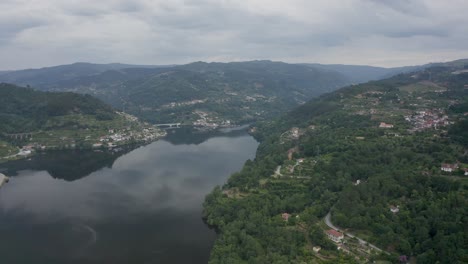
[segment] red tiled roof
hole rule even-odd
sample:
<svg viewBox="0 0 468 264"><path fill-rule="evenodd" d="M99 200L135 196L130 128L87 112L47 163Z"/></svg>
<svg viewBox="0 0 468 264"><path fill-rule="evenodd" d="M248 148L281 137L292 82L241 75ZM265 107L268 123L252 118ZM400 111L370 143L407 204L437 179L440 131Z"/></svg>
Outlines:
<svg viewBox="0 0 468 264"><path fill-rule="evenodd" d="M445 168L450 168L454 169L458 168L458 164L442 164L442 167Z"/></svg>
<svg viewBox="0 0 468 264"><path fill-rule="evenodd" d="M344 235L342 233L332 229L326 231L327 233L328 234L329 234L335 237L340 237Z"/></svg>

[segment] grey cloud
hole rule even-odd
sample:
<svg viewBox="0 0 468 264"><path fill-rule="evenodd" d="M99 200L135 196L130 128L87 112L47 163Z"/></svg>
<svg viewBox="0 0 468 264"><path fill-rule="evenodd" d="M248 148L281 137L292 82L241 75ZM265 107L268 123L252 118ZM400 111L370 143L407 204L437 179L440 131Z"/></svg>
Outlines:
<svg viewBox="0 0 468 264"><path fill-rule="evenodd" d="M468 42L463 36L468 35L466 10L468 10L468 2L454 0L450 5L437 0L356 0L336 1L320 0L314 1L300 0L280 1L252 0L248 1L218 0L176 0L172 1L146 0L111 0L95 2L90 0L74 1L45 0L40 3L9 0L0 2L0 55L3 59L0 65L0 70L51 65L77 61L138 63L143 64L161 64L184 63L196 60L212 61L266 59L300 62L347 63L372 64L377 56L380 64L384 66L386 59L399 66L408 61L397 62L387 54L399 54L403 57L412 59L413 65L431 60L431 54L445 54L444 58L453 59L468 55ZM343 61L342 53L356 55ZM421 37L425 38L424 46L417 42Z"/></svg>
<svg viewBox="0 0 468 264"><path fill-rule="evenodd" d="M372 2L376 3L376 4L385 6L399 12L407 14L422 14L426 13L428 9L427 8L423 1L415 0L369 0Z"/></svg>

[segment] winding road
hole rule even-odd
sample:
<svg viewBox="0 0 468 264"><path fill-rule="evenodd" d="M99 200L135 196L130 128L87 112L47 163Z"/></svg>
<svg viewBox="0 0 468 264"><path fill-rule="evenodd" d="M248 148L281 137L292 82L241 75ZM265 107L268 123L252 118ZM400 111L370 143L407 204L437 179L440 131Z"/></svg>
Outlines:
<svg viewBox="0 0 468 264"><path fill-rule="evenodd" d="M372 244L364 240L359 238L352 234L344 231L334 225L333 224L331 221L331 214L329 211L328 214L325 216L324 221L327 226L335 230L339 231L343 233L347 236L352 238L356 238L359 242L361 244L366 244L370 247L380 252L385 252L383 253L390 254L389 252L383 250Z"/></svg>

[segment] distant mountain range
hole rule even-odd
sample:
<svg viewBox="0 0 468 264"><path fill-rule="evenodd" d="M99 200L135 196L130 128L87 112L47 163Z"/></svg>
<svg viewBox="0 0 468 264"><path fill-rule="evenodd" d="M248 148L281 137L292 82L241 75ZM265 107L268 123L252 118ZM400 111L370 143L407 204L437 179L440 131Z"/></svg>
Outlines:
<svg viewBox="0 0 468 264"><path fill-rule="evenodd" d="M402 73L410 72L419 70L427 67L430 65L411 66L388 68L370 66L352 65L332 64L328 65L320 64L306 64L314 67L339 72L345 76L351 81L355 83L362 83L373 80L377 80L386 78Z"/></svg>
<svg viewBox="0 0 468 264"><path fill-rule="evenodd" d="M67 80L71 80L80 77L97 75L107 71L124 69L129 68L157 68L162 66L133 65L116 63L106 64L96 64L90 63L78 62L72 64L41 68L39 69L29 69L9 71L0 71L0 82L11 83L23 86L29 85L36 87L46 87L52 84Z"/></svg>
<svg viewBox="0 0 468 264"><path fill-rule="evenodd" d="M383 68L367 66L307 64L292 64L268 61L250 61L248 62L216 63L197 62L185 65L170 66L78 63L52 67L4 72L0 72L0 82L4 82L27 86L44 91L69 91L93 95L117 108L136 115L148 121L157 123L178 122L208 126L215 126L223 124L242 123L265 119L285 112L320 94L335 90L346 85L378 79L404 72L415 70L424 66L392 68Z"/></svg>

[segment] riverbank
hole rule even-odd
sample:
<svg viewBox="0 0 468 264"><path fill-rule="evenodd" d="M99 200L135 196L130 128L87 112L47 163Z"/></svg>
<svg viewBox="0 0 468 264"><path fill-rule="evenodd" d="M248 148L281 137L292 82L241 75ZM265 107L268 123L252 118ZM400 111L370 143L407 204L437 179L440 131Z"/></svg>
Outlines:
<svg viewBox="0 0 468 264"><path fill-rule="evenodd" d="M148 126L138 130L130 128L119 130L110 129L100 134L95 131L90 131L82 133L76 137L65 136L71 133L68 131L56 131L38 132L26 140L17 141L12 143L3 141L0 147L0 153L7 155L0 156L0 163L13 160L28 158L38 153L43 153L49 151L72 150L110 150L130 145L139 144L146 144L160 139L167 135L167 131ZM40 135L47 134L46 138Z"/></svg>

